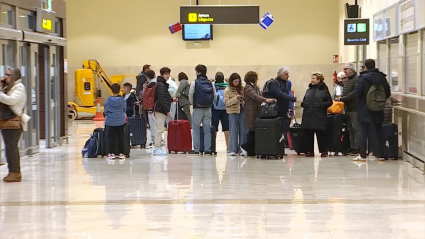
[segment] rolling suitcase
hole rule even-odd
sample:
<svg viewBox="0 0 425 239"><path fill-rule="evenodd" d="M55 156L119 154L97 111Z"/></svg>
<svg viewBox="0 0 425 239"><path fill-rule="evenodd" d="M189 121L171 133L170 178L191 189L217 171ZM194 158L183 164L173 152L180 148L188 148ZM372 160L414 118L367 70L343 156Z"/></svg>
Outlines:
<svg viewBox="0 0 425 239"><path fill-rule="evenodd" d="M167 144L169 153L173 152L178 153L176 152L181 152L186 153L192 150L192 141L191 128L190 124L188 120L179 120L178 115L177 113L176 118L178 120L171 121L169 122L168 127Z"/></svg>
<svg viewBox="0 0 425 239"><path fill-rule="evenodd" d="M142 108L140 104L138 104L139 110L139 114L136 114L136 105L133 106L133 117L129 117L128 120L128 125L130 133L130 136L131 146L140 146L143 148L145 148L147 140L146 128L147 122L146 124L146 119L143 115L142 112Z"/></svg>
<svg viewBox="0 0 425 239"><path fill-rule="evenodd" d="M217 155L216 146L216 131L214 126L211 126L211 152L216 155ZM201 125L200 130L200 152L203 153L204 153L204 135L203 128Z"/></svg>
<svg viewBox="0 0 425 239"><path fill-rule="evenodd" d="M125 124L124 127L124 140L123 138L124 144L124 150L123 154L128 158L130 157L130 150L131 146L130 141L130 133L129 129L128 124ZM104 152L103 156L107 156L109 152L109 148L107 143L108 141L108 126L105 126L104 135L104 142L105 147L104 148ZM118 145L115 146L118 147Z"/></svg>
<svg viewBox="0 0 425 239"><path fill-rule="evenodd" d="M255 150L258 158L269 158L270 155L276 159L282 159L284 155L284 137L282 133L283 131L282 118L266 119L257 118L255 122Z"/></svg>
<svg viewBox="0 0 425 239"><path fill-rule="evenodd" d="M308 148L308 143L307 141L309 137L306 132L302 129L301 130L301 125L297 123L295 116L294 117L295 122L293 126L289 128L287 135L288 139L288 143L291 149L295 151L298 155L308 153L309 149Z"/></svg>
<svg viewBox="0 0 425 239"><path fill-rule="evenodd" d="M390 123L384 123L383 126L383 135L384 143L383 154L384 158L389 159L398 159L399 157L398 133L398 127L396 124Z"/></svg>
<svg viewBox="0 0 425 239"><path fill-rule="evenodd" d="M350 147L350 142L348 132L348 125L347 127L348 120L348 116L344 114L338 114L334 115L332 114L328 114L326 130L327 137L328 141L327 142L327 151L333 152L337 154L338 153L343 153L343 154L347 153Z"/></svg>

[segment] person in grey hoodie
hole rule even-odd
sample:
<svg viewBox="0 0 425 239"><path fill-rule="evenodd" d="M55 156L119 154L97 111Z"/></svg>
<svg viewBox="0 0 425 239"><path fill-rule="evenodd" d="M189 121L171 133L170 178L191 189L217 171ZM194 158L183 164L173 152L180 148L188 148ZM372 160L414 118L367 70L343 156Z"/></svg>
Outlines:
<svg viewBox="0 0 425 239"><path fill-rule="evenodd" d="M108 136L107 138L108 142L107 142L109 150L108 158L111 159L118 157L121 159L125 159L124 150L124 127L126 123L126 100L119 95L120 91L120 85L115 83L111 87L112 92L113 96L108 97L105 103L104 108L105 115L106 117L105 122L105 126L108 130L107 134ZM116 146L117 146L118 144L118 150Z"/></svg>

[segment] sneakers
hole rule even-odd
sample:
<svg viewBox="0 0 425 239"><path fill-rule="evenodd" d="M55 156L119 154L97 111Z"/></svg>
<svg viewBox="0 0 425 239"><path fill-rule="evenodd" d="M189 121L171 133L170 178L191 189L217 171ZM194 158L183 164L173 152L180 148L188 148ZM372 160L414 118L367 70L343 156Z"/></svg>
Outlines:
<svg viewBox="0 0 425 239"><path fill-rule="evenodd" d="M189 151L188 154L191 155L198 155L199 157L200 153L193 150L191 151Z"/></svg>
<svg viewBox="0 0 425 239"><path fill-rule="evenodd" d="M166 156L167 154L166 152L159 148L155 148L153 151L153 155L160 156Z"/></svg>
<svg viewBox="0 0 425 239"><path fill-rule="evenodd" d="M367 161L367 159L365 158L361 158L363 157L359 156L355 158L353 158L353 161Z"/></svg>
<svg viewBox="0 0 425 239"><path fill-rule="evenodd" d="M205 154L203 155L208 156L206 155L211 156L214 154L210 151L207 151L203 153Z"/></svg>
<svg viewBox="0 0 425 239"><path fill-rule="evenodd" d="M236 153L235 152L231 152L230 155L231 156L236 156Z"/></svg>
<svg viewBox="0 0 425 239"><path fill-rule="evenodd" d="M120 154L119 157L119 159L126 159L125 155L124 154Z"/></svg>
<svg viewBox="0 0 425 239"><path fill-rule="evenodd" d="M359 155L359 150L355 149L352 149L350 153L351 156L355 156Z"/></svg>
<svg viewBox="0 0 425 239"><path fill-rule="evenodd" d="M146 146L146 149L154 148L154 143L150 143L150 144Z"/></svg>
<svg viewBox="0 0 425 239"><path fill-rule="evenodd" d="M108 159L115 159L115 155L113 154L108 154Z"/></svg>
<svg viewBox="0 0 425 239"><path fill-rule="evenodd" d="M246 150L244 150L241 146L240 148L241 152L241 156L248 156L248 154Z"/></svg>

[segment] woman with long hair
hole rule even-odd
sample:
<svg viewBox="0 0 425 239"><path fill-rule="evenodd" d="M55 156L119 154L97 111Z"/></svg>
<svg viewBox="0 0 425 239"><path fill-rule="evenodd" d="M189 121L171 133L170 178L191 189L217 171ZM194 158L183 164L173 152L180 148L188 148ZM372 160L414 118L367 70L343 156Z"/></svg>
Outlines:
<svg viewBox="0 0 425 239"><path fill-rule="evenodd" d="M245 134L245 126L244 111L243 88L241 78L238 73L233 73L229 78L229 84L224 93L224 99L226 107L226 111L229 116L230 147L230 155L234 156L240 152L240 145L244 144ZM240 154L243 155L243 153Z"/></svg>
<svg viewBox="0 0 425 239"><path fill-rule="evenodd" d="M6 72L5 77L1 79L2 89L0 92L0 127L5 147L5 152L8 165L9 173L3 180L6 182L20 182L22 179L20 164L20 157L18 144L22 131L26 131L29 118L25 113L26 95L26 91L21 79L21 73L19 69L15 68L9 68Z"/></svg>

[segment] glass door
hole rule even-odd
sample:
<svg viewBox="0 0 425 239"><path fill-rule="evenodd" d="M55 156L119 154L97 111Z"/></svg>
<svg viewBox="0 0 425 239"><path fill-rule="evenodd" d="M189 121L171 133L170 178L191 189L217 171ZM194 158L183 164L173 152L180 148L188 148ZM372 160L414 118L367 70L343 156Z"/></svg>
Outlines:
<svg viewBox="0 0 425 239"><path fill-rule="evenodd" d="M46 108L46 119L45 123L46 131L46 147L49 148L55 147L59 145L60 135L60 96L59 98L60 90L60 85L59 78L60 80L59 61L57 47L53 46L47 46L44 48L45 64L45 72L46 82L45 86Z"/></svg>
<svg viewBox="0 0 425 239"><path fill-rule="evenodd" d="M28 123L28 128L27 132L23 132L21 139L20 146L22 155L31 155L39 152L39 130L37 126L38 124L38 113L37 109L38 95L38 90L35 85L37 81L38 49L37 45L29 43L24 42L19 44L20 64L21 65L22 81L26 88L26 93L27 97L26 104L26 110L27 114L32 118Z"/></svg>

